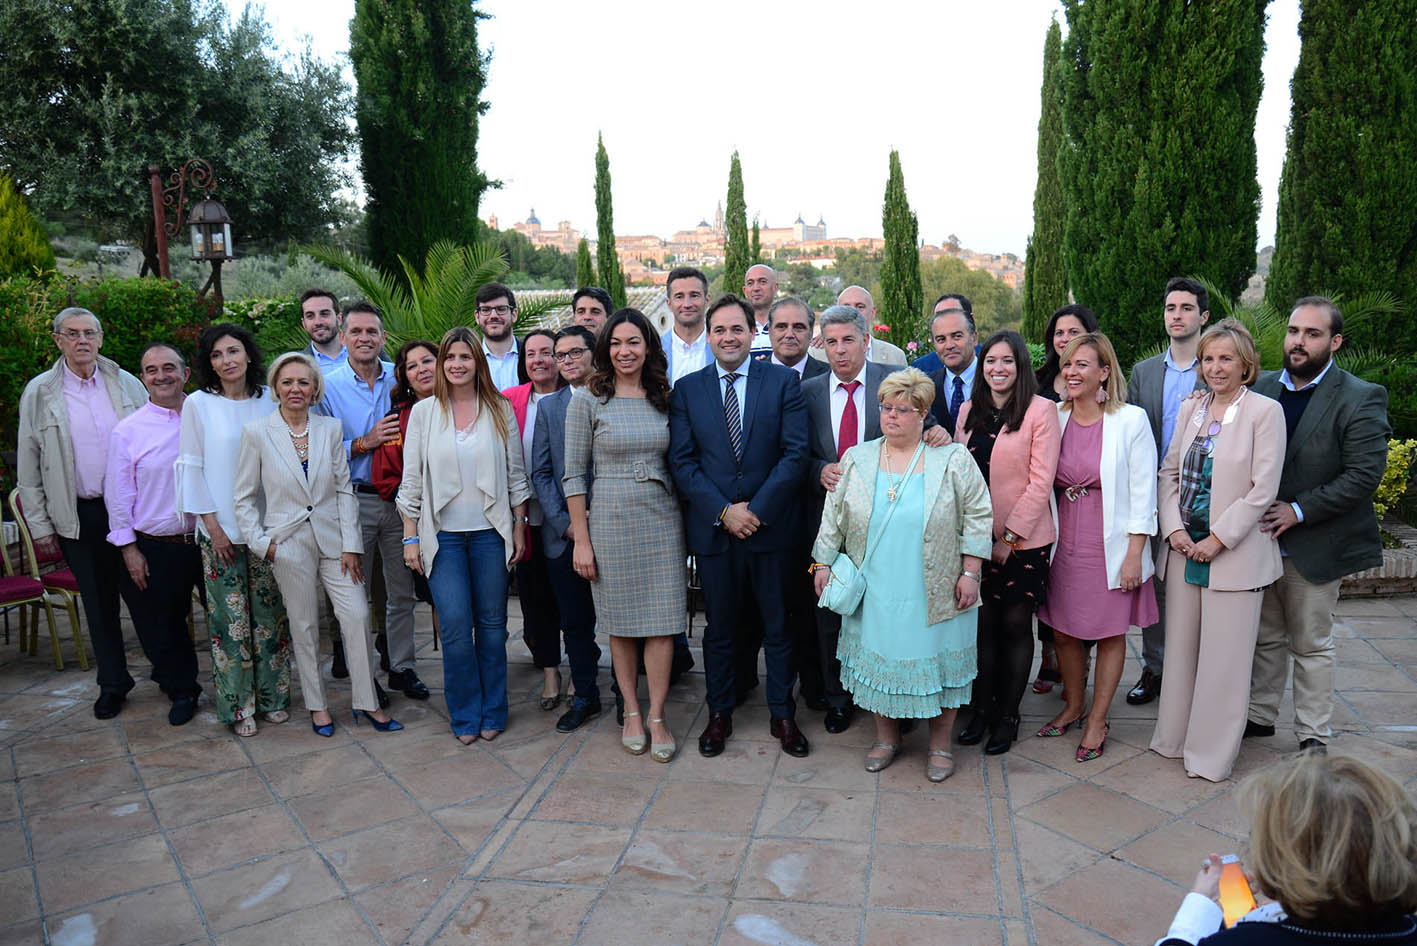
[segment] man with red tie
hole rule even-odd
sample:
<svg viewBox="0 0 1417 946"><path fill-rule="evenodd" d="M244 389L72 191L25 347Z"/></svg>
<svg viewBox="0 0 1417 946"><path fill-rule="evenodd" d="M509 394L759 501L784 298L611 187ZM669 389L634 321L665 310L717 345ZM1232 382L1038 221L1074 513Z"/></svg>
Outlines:
<svg viewBox="0 0 1417 946"><path fill-rule="evenodd" d="M834 490L840 478L839 460L848 448L882 436L877 393L882 378L902 367L866 361L868 327L860 311L849 305L834 305L823 312L819 318L829 372L803 381L801 389L807 407L809 432L808 497L804 526L814 538L820 522L826 492ZM842 688L837 650L841 616L819 607L816 613L824 689L829 708L823 722L828 733L845 732L855 714L849 694ZM927 418L926 442L934 446L949 443L949 434L931 418ZM801 562L799 567L806 569L810 562Z"/></svg>

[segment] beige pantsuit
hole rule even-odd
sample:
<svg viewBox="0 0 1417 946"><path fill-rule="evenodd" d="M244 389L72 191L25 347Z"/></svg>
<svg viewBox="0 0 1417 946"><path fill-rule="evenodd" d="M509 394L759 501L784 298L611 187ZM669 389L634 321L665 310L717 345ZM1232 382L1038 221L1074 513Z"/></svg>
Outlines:
<svg viewBox="0 0 1417 946"><path fill-rule="evenodd" d="M1217 782L1228 777L1240 747L1249 702L1250 674L1265 588L1280 577L1282 569L1277 541L1257 527L1261 516L1276 497L1286 440L1283 412L1275 401L1249 391L1222 413L1223 423L1214 443L1210 489L1210 532L1223 546L1210 565L1206 589L1185 582L1186 558L1169 547L1169 536L1182 529L1180 471L1185 455L1206 425L1206 399L1182 404L1174 436L1158 475L1158 513L1164 550L1156 569L1165 580L1165 676L1151 748L1163 757L1182 757L1188 771Z"/></svg>
<svg viewBox="0 0 1417 946"><path fill-rule="evenodd" d="M1161 694L1156 727L1150 747L1163 757L1183 759L1186 769L1214 782L1227 778L1241 744L1249 701L1250 661L1257 635L1263 590L1217 591L1184 582L1185 557L1171 550L1167 567L1169 575L1165 622L1167 630L1167 678Z"/></svg>
<svg viewBox="0 0 1417 946"><path fill-rule="evenodd" d="M1260 614L1260 624L1253 664L1252 695L1249 704L1249 718L1258 723L1273 725L1278 715L1291 653L1294 657L1293 696L1295 712L1295 736L1301 741L1312 738L1323 740L1330 738L1335 654L1333 635L1333 613L1342 579L1315 584L1302 577L1290 559L1283 560L1283 576L1266 590Z"/></svg>
<svg viewBox="0 0 1417 946"><path fill-rule="evenodd" d="M319 591L322 586L329 599L343 639L351 686L353 708L378 711L371 658L370 609L364 588L342 572L340 559L322 556L309 523L303 524L277 545L273 567L289 619L291 641L305 706L311 712L327 709L319 658Z"/></svg>

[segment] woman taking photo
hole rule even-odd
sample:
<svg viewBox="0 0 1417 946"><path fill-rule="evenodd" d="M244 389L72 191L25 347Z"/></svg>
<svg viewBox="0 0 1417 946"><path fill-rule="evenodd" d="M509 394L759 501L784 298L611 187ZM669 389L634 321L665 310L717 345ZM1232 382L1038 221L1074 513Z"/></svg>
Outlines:
<svg viewBox="0 0 1417 946"><path fill-rule="evenodd" d="M1230 775L1247 720L1251 670L1264 588L1282 576L1283 565L1277 540L1258 528L1260 517L1276 498L1288 439L1280 403L1249 391L1260 370L1252 336L1238 320L1227 318L1204 332L1197 350L1200 371L1211 393L1181 403L1175 435L1159 473L1159 519L1167 545L1158 558L1157 573L1172 576L1166 597L1167 685L1163 690L1151 748L1163 757L1183 759L1188 775L1219 782Z"/></svg>
<svg viewBox="0 0 1417 946"><path fill-rule="evenodd" d="M290 631L304 699L317 735L333 737L333 720L328 712L318 660L318 586L323 586L340 625L349 670L356 724L361 711L380 733L404 728L379 708L371 663L370 612L362 584L360 525L339 421L309 412L323 394L324 380L310 355L291 351L274 359L267 383L279 407L266 418L249 421L242 430L235 480L235 517L252 553L271 563L290 618Z"/></svg>
<svg viewBox="0 0 1417 946"><path fill-rule="evenodd" d="M677 746L664 717L675 638L683 629L687 607L684 565L686 556L682 519L666 461L669 440L667 363L657 334L637 309L616 310L597 337L593 372L584 387L573 394L566 416L564 489L573 538L573 566L578 575L591 583L598 629L609 633L614 673L625 702L622 747L637 756L650 747L654 761L669 763ZM641 652L648 681L649 715L641 720L637 683Z"/></svg>
<svg viewBox="0 0 1417 946"><path fill-rule="evenodd" d="M1242 853L1243 869L1257 898L1272 901L1229 929L1221 930L1223 911L1219 903L1222 859L1214 853L1206 858L1160 946L1334 946L1362 943L1372 946L1417 946L1417 800L1392 776L1351 756L1302 753L1295 759L1278 763L1247 779L1235 793L1239 809L1249 826L1247 850Z"/></svg>
<svg viewBox="0 0 1417 946"><path fill-rule="evenodd" d="M518 596L523 618L523 639L531 653L535 666L543 671L543 686L539 705L544 712L555 709L561 701L560 647L561 623L540 538L543 514L534 492L528 501L529 543L526 551L515 565ZM531 457L539 401L563 386L554 355L555 332L537 328L522 338L519 348L519 374L526 382L501 392L511 401L522 445L524 460Z"/></svg>
<svg viewBox="0 0 1417 946"><path fill-rule="evenodd" d="M1015 331L994 332L983 345L971 396L960 408L955 440L967 447L988 483L993 510L993 552L984 564L978 628L978 671L973 690L974 716L957 738L962 745L977 745L988 732L987 754L1006 753L1017 738L1020 704L1033 660L1033 615L1046 596L1050 550L1057 533L1050 502L1060 446L1060 434L1055 405L1038 395L1025 340Z"/></svg>
<svg viewBox="0 0 1417 946"><path fill-rule="evenodd" d="M878 390L882 438L854 446L843 455L837 488L829 492L813 551L815 588L819 598L832 578L831 564L843 550L864 576L866 590L856 611L843 617L838 647L842 684L857 705L874 713L878 740L865 754L866 771L879 772L893 761L901 746L899 719L928 719L930 732L925 774L931 782L943 781L955 770L950 737L958 707L968 700L976 669L977 612L982 562L991 555L993 512L984 478L963 445L927 446L923 443L924 422L936 394L933 381L917 369L909 368L886 375Z"/></svg>
<svg viewBox="0 0 1417 946"><path fill-rule="evenodd" d="M1071 304L1060 307L1052 314L1043 335L1046 352L1044 362L1036 371L1038 395L1056 403L1062 400L1064 387L1060 367L1060 358L1068 343L1075 337L1100 330L1098 320L1088 307L1077 304ZM1052 628L1040 620L1038 624L1037 636L1042 650L1039 672L1033 684L1033 692L1042 694L1050 692L1061 681Z"/></svg>
<svg viewBox="0 0 1417 946"><path fill-rule="evenodd" d="M176 480L180 511L197 515L199 540L202 555L216 710L220 719L242 737L257 733L256 713L261 712L269 723L283 723L289 718L291 641L285 607L271 565L258 555L251 555L235 516L234 477L243 426L268 416L277 408L266 396L260 354L252 333L228 322L209 326L201 336L195 364L198 389L183 402Z"/></svg>
<svg viewBox="0 0 1417 946"><path fill-rule="evenodd" d="M434 396L418 402L412 410L405 439L404 472L397 503L403 518L405 564L426 575L442 628L445 697L455 738L464 744L495 739L507 726L506 612L510 567L526 547L528 485L511 405L495 387L477 334L465 325L448 330L439 346Z"/></svg>
<svg viewBox="0 0 1417 946"><path fill-rule="evenodd" d="M1036 735L1059 738L1084 717L1086 677L1082 640L1098 641L1093 702L1075 758L1080 764L1102 756L1109 727L1108 714L1123 668L1126 632L1130 626L1148 626L1158 619L1151 577L1155 568L1146 552L1148 538L1156 531L1156 450L1146 412L1125 402L1124 379L1111 344L1102 333L1088 333L1069 342L1061 358L1066 397L1058 407L1063 433L1055 480L1058 521L1058 544L1050 569L1047 597L1038 618L1053 627L1066 695L1065 708Z"/></svg>

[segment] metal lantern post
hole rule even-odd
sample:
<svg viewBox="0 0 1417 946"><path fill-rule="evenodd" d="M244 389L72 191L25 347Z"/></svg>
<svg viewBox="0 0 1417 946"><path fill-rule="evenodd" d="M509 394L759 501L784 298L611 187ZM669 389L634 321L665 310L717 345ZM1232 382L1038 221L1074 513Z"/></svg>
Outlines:
<svg viewBox="0 0 1417 946"><path fill-rule="evenodd" d="M204 194L203 199L196 203L185 221L190 233L192 260L211 262L211 275L199 293L199 298L204 297L209 290L213 292L215 309L219 311L222 304L221 267L224 262L234 259L231 231L232 220L222 204L212 198L214 174L210 164L202 159L191 159L171 174L166 187L162 187L160 167L151 164L148 169L152 193L156 240L160 275L164 278L171 278L168 250L168 240L176 239L182 226L188 185ZM171 222L166 218L169 209L173 212Z"/></svg>

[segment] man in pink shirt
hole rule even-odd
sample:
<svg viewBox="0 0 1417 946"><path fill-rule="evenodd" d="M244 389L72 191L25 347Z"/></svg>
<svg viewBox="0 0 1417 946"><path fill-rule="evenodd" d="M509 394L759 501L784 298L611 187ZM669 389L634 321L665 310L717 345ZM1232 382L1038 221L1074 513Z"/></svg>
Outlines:
<svg viewBox="0 0 1417 946"><path fill-rule="evenodd" d="M74 575L81 598L95 658L100 695L94 705L96 719L116 717L134 681L127 671L119 612L121 557L106 540L109 524L102 491L109 435L116 422L140 407L147 399L142 383L99 353L104 335L98 318L87 309L72 307L56 314L51 335L62 355L52 368L30 380L20 398L17 475L20 502L42 562L58 560L60 551Z"/></svg>
<svg viewBox="0 0 1417 946"><path fill-rule="evenodd" d="M194 716L201 687L197 683L198 665L186 624L193 592L201 580L201 556L195 541L195 517L177 512L175 466L178 457L183 389L190 373L181 354L168 344L157 341L146 346L140 357L140 376L150 398L147 403L121 421L111 431L103 488L110 527L106 540L120 550L125 568L119 579L138 637L153 667L152 678L173 703L168 717L171 726L185 725Z"/></svg>

